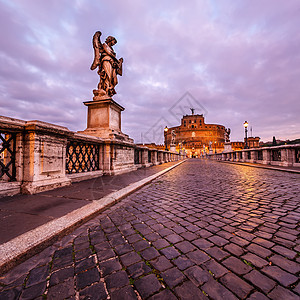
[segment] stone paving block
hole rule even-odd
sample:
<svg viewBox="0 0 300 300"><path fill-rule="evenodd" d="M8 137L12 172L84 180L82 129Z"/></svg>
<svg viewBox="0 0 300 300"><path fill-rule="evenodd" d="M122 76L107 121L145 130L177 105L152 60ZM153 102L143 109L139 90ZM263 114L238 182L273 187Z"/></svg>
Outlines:
<svg viewBox="0 0 300 300"><path fill-rule="evenodd" d="M33 269L30 271L28 279L26 283L26 288L46 280L49 274L49 266L47 265L39 267Z"/></svg>
<svg viewBox="0 0 300 300"><path fill-rule="evenodd" d="M284 270L293 274L300 272L300 264L296 262L290 260L280 255L275 254L269 259L272 263L278 266Z"/></svg>
<svg viewBox="0 0 300 300"><path fill-rule="evenodd" d="M234 272L239 275L243 275L251 271L252 269L251 267L244 263L240 260L234 257L230 257L228 258L222 262L226 267Z"/></svg>
<svg viewBox="0 0 300 300"><path fill-rule="evenodd" d="M280 254L285 257L289 258L290 259L294 259L296 257L297 253L294 251L286 248L282 246L275 245L272 249L274 251Z"/></svg>
<svg viewBox="0 0 300 300"><path fill-rule="evenodd" d="M76 276L76 284L77 290L80 290L90 285L95 282L98 282L100 279L100 275L97 269L97 268L93 267L95 268L90 269L85 272L81 273Z"/></svg>
<svg viewBox="0 0 300 300"><path fill-rule="evenodd" d="M81 260L85 258L87 258L92 254L92 250L89 248L85 248L87 249L84 249L80 251L75 252L75 261L77 261Z"/></svg>
<svg viewBox="0 0 300 300"><path fill-rule="evenodd" d="M224 250L225 250L237 256L239 256L243 255L244 252L243 248L233 243L230 243L224 246Z"/></svg>
<svg viewBox="0 0 300 300"><path fill-rule="evenodd" d="M160 283L154 274L150 274L135 281L134 284L140 294L142 298L143 299L144 299L159 291L162 287Z"/></svg>
<svg viewBox="0 0 300 300"><path fill-rule="evenodd" d="M80 291L79 295L79 299L94 299L103 300L107 298L107 294L105 290L105 288L103 282L99 282ZM56 298L59 299L63 299L61 298Z"/></svg>
<svg viewBox="0 0 300 300"><path fill-rule="evenodd" d="M176 234L172 234L165 237L165 239L169 241L169 242L173 244L177 243L181 241L183 241L183 239L180 235Z"/></svg>
<svg viewBox="0 0 300 300"><path fill-rule="evenodd" d="M252 300L267 300L271 298L267 297L263 294L259 292L255 292L251 294L247 299Z"/></svg>
<svg viewBox="0 0 300 300"><path fill-rule="evenodd" d="M227 244L229 241L219 236L215 235L208 238L208 240L212 242L216 245L220 247L221 247Z"/></svg>
<svg viewBox="0 0 300 300"><path fill-rule="evenodd" d="M161 272L166 270L172 267L174 267L173 266L168 259L164 256L160 256L154 259L155 260L150 261L150 264L156 269Z"/></svg>
<svg viewBox="0 0 300 300"><path fill-rule="evenodd" d="M251 253L248 253L241 257L241 258L246 261L251 263L253 265L258 268L261 268L267 265L268 265L268 261L267 261L256 255Z"/></svg>
<svg viewBox="0 0 300 300"><path fill-rule="evenodd" d="M204 284L201 288L203 290L204 290L207 295L213 299L220 300L225 300L223 299L230 300L237 300L238 298L222 285L216 281L214 280L210 280Z"/></svg>
<svg viewBox="0 0 300 300"><path fill-rule="evenodd" d="M141 241L142 239L142 237L138 234L135 233L135 234L128 236L127 239L129 243L134 243L138 241Z"/></svg>
<svg viewBox="0 0 300 300"><path fill-rule="evenodd" d="M159 240L161 238L160 235L159 235L156 233L153 232L147 235L145 235L145 238L149 241L153 242Z"/></svg>
<svg viewBox="0 0 300 300"><path fill-rule="evenodd" d="M170 290L166 289L160 292L161 293L156 294L149 298L149 300L176 300L177 298Z"/></svg>
<svg viewBox="0 0 300 300"><path fill-rule="evenodd" d="M230 255L228 252L224 251L218 247L216 246L211 248L210 248L205 251L209 254L209 255L213 257L219 261Z"/></svg>
<svg viewBox="0 0 300 300"><path fill-rule="evenodd" d="M251 241L261 246L266 248L270 248L274 246L276 244L272 242L267 240L260 237L258 237L256 238Z"/></svg>
<svg viewBox="0 0 300 300"><path fill-rule="evenodd" d="M37 284L33 285L32 285L29 287L24 289L21 294L20 299L34 299L38 297L43 295L46 289L46 280L45 282L41 282Z"/></svg>
<svg viewBox="0 0 300 300"><path fill-rule="evenodd" d="M117 272L112 274L106 277L105 280L107 288L110 293L129 284L129 280L127 275L125 271L119 271Z"/></svg>
<svg viewBox="0 0 300 300"><path fill-rule="evenodd" d="M146 274L150 273L152 269L147 265L146 266L145 262L141 261L142 262L139 262L130 266L129 266L127 270L131 278L135 278L134 279Z"/></svg>
<svg viewBox="0 0 300 300"><path fill-rule="evenodd" d="M192 251L196 249L196 247L188 241L183 241L181 242L180 242L176 244L176 248L180 250L183 253L187 253Z"/></svg>
<svg viewBox="0 0 300 300"><path fill-rule="evenodd" d="M164 248L160 250L159 251L169 259L172 259L179 256L181 254L175 249L176 248L172 246L170 247Z"/></svg>
<svg viewBox="0 0 300 300"><path fill-rule="evenodd" d="M224 275L229 272L229 270L225 268L220 264L213 259L209 259L211 260L207 261L200 266L207 270L211 272L214 277L214 278L218 278Z"/></svg>
<svg viewBox="0 0 300 300"><path fill-rule="evenodd" d="M300 297L289 290L284 288L280 286L276 286L268 295L269 298L270 296L270 299L276 299L293 300L300 300Z"/></svg>
<svg viewBox="0 0 300 300"><path fill-rule="evenodd" d="M288 286L296 282L298 278L295 276L291 274L284 271L276 266L267 266L263 268L262 271L263 272L269 276L276 280L284 286Z"/></svg>
<svg viewBox="0 0 300 300"><path fill-rule="evenodd" d="M194 265L194 262L193 262L185 256L183 255L173 260L173 262L177 267L178 269L182 271L189 267Z"/></svg>
<svg viewBox="0 0 300 300"><path fill-rule="evenodd" d="M121 300L119 299L126 300L136 300L137 298L137 297L134 291L131 286L126 286L122 288L111 293L111 300ZM106 299L105 297L104 299Z"/></svg>
<svg viewBox="0 0 300 300"><path fill-rule="evenodd" d="M101 271L102 276L104 276L104 277L112 273L113 272L118 271L122 269L122 267L118 260L119 259L112 259L102 262L99 263L99 267Z"/></svg>
<svg viewBox="0 0 300 300"><path fill-rule="evenodd" d="M234 274L232 273L228 273L220 279L220 281L224 286L230 290L236 295L240 298L243 299L253 290L253 286L250 285L240 278Z"/></svg>
<svg viewBox="0 0 300 300"><path fill-rule="evenodd" d="M267 249L256 244L253 243L251 244L247 247L247 251L248 250L253 253L263 258L265 258L269 257L272 253L271 251Z"/></svg>
<svg viewBox="0 0 300 300"><path fill-rule="evenodd" d="M186 300L190 300L207 299L207 297L203 294L201 290L195 286L192 282L188 281L186 283L185 281L182 285L175 288L175 291L179 299Z"/></svg>
<svg viewBox="0 0 300 300"><path fill-rule="evenodd" d="M244 276L244 278L251 282L254 285L267 294L269 292L275 287L276 283L276 282L272 280L256 270L254 270Z"/></svg>
<svg viewBox="0 0 300 300"><path fill-rule="evenodd" d="M22 291L22 287L14 287L16 288L12 288L4 290L0 292L0 299L3 300L15 299L19 299L19 297Z"/></svg>
<svg viewBox="0 0 300 300"><path fill-rule="evenodd" d="M99 249L96 247L97 245L95 247L95 248L97 255L99 261L102 261L115 257L115 252L111 249L104 249L106 250Z"/></svg>
<svg viewBox="0 0 300 300"><path fill-rule="evenodd" d="M150 247L149 241L148 243L146 240L142 240L140 241L139 241L133 244L134 249L139 252L149 247Z"/></svg>
<svg viewBox="0 0 300 300"><path fill-rule="evenodd" d="M96 261L94 256L91 257L86 259L85 259L75 263L75 273L78 274L82 272L86 271L86 270L96 266Z"/></svg>
<svg viewBox="0 0 300 300"><path fill-rule="evenodd" d="M158 239L160 240L157 240L152 243L155 248L159 250L160 249L170 246L170 245L167 241L163 239Z"/></svg>
<svg viewBox="0 0 300 300"><path fill-rule="evenodd" d="M230 242L232 242L242 247L244 247L250 243L249 241L240 237L236 236L232 237L232 239L231 237Z"/></svg>
<svg viewBox="0 0 300 300"><path fill-rule="evenodd" d="M210 257L206 254L203 252L199 250L197 250L187 253L187 257L193 261L196 265L199 265L210 259Z"/></svg>
<svg viewBox="0 0 300 300"><path fill-rule="evenodd" d="M185 240L191 241L197 238L198 236L195 234L187 231L180 234Z"/></svg>
<svg viewBox="0 0 300 300"><path fill-rule="evenodd" d="M200 249L203 250L205 250L213 246L214 246L214 244L206 240L207 239L199 238L201 239L197 239L192 242L192 243Z"/></svg>
<svg viewBox="0 0 300 300"><path fill-rule="evenodd" d="M172 288L184 281L186 277L183 274L183 273L176 268L171 268L173 269L168 269L168 270L161 273L161 277L162 276L164 280L170 288Z"/></svg>
<svg viewBox="0 0 300 300"><path fill-rule="evenodd" d="M197 286L198 286L202 285L208 281L213 278L211 274L206 270L204 270L198 266L193 266L191 267L185 271L184 272L185 275Z"/></svg>
<svg viewBox="0 0 300 300"><path fill-rule="evenodd" d="M151 260L155 258L156 257L160 256L160 254L154 247L150 247L144 250L140 253L142 257L146 260Z"/></svg>
<svg viewBox="0 0 300 300"><path fill-rule="evenodd" d="M50 278L49 285L50 286L52 286L64 281L69 278L74 276L74 268L72 267L68 267L55 272L56 273L52 273Z"/></svg>
<svg viewBox="0 0 300 300"><path fill-rule="evenodd" d="M133 251L133 248L127 243L119 245L118 244L115 248L115 250L118 255L122 255L131 251Z"/></svg>
<svg viewBox="0 0 300 300"><path fill-rule="evenodd" d="M47 295L47 298L50 299L64 299L69 297L75 294L74 285L74 279L72 278L70 278L65 281L49 288Z"/></svg>

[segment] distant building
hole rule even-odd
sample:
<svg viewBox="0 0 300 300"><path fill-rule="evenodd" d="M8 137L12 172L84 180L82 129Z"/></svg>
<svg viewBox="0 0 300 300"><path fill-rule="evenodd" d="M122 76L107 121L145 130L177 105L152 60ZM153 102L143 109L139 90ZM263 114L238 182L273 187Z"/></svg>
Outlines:
<svg viewBox="0 0 300 300"><path fill-rule="evenodd" d="M176 127L168 128L168 130L165 134L165 140L169 148L171 141L171 133L174 129L176 134L175 142L176 146L176 150L182 149L186 152L189 157L199 157L206 154L210 153L221 152L224 150L225 134L225 128L223 125L215 124L206 124L203 115L185 115L181 120L181 125Z"/></svg>

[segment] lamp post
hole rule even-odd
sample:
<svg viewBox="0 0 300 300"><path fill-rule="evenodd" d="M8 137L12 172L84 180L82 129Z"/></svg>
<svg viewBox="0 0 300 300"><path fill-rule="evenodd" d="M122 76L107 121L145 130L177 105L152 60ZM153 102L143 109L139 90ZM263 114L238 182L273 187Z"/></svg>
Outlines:
<svg viewBox="0 0 300 300"><path fill-rule="evenodd" d="M248 129L248 125L249 125L247 121L245 121L243 125L244 125L245 129L245 144L244 149L248 149L247 136Z"/></svg>
<svg viewBox="0 0 300 300"><path fill-rule="evenodd" d="M168 129L167 125L164 129L165 143L165 150L168 151L167 144L167 135Z"/></svg>
<svg viewBox="0 0 300 300"><path fill-rule="evenodd" d="M216 141L214 142L215 146L215 155L216 153Z"/></svg>

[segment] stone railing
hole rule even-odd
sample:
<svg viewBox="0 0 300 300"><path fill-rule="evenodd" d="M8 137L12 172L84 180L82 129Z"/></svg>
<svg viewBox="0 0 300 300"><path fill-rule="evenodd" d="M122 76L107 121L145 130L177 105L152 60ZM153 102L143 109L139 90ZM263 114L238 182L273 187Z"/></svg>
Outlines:
<svg viewBox="0 0 300 300"><path fill-rule="evenodd" d="M257 163L270 165L283 166L296 167L300 167L300 144L296 144L292 145L282 145L278 146L266 147L247 149L236 151L224 152L222 153L210 154L207 156L208 158L220 161L246 162L251 163Z"/></svg>
<svg viewBox="0 0 300 300"><path fill-rule="evenodd" d="M115 139L104 139L70 131L68 128L39 121L24 121L0 116L0 196L20 193L31 194L68 185L75 181L83 180L105 175L114 175L135 170L139 168L183 159L183 156L176 153L148 148L144 146L138 146L133 143Z"/></svg>

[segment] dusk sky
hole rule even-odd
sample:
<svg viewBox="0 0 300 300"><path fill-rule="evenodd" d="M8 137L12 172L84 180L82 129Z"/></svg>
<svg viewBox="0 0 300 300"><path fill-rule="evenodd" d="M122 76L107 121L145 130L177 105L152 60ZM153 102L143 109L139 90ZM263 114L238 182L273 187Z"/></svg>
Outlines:
<svg viewBox="0 0 300 300"><path fill-rule="evenodd" d="M197 0L178 1L150 0L109 1L95 0L0 0L0 115L26 120L38 120L65 126L74 131L85 130L87 109L82 102L92 100L94 90L100 80L96 70L89 70L93 59L92 36L98 30L102 32L102 41L111 34L119 41L114 47L118 58L124 57L123 74L119 79L114 100L126 108L122 115L122 131L140 143L142 134L144 142L162 142L158 129L164 125L177 126L180 122L180 112L190 114L189 106L193 105L197 114L205 113L207 123L220 124L231 128L231 141L242 141L244 136L243 124L246 119L253 130L253 136L260 136L263 141L271 141L274 135L278 139L295 139L300 137L300 0Z"/></svg>

